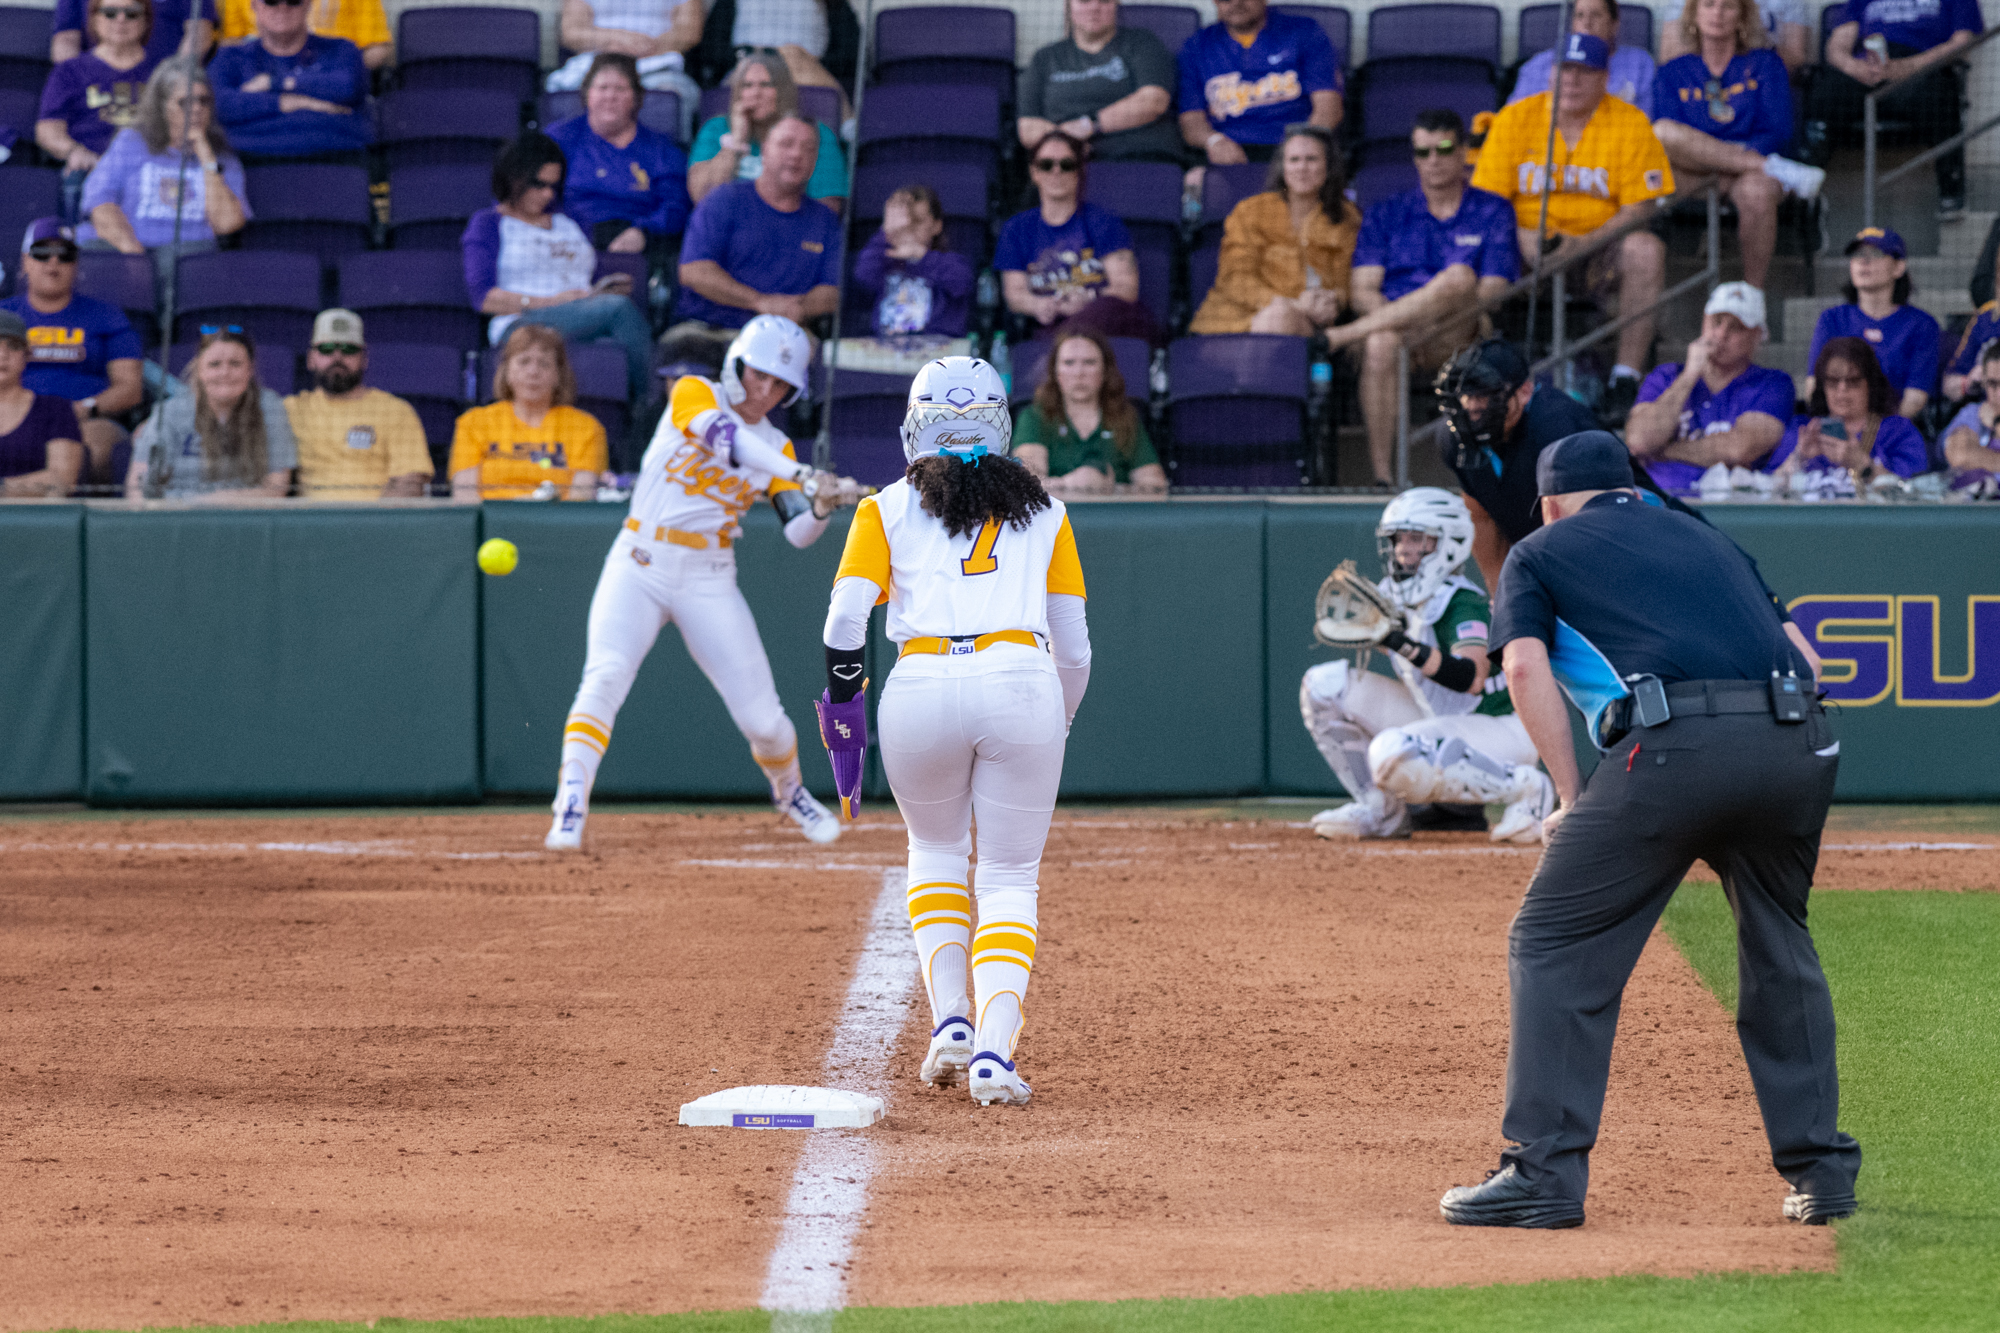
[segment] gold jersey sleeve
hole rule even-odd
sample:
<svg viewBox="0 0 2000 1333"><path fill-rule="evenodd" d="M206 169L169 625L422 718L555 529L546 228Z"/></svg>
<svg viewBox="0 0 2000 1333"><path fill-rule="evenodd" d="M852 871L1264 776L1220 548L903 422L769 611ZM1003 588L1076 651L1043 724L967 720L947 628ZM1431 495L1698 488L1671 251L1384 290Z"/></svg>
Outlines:
<svg viewBox="0 0 2000 1333"><path fill-rule="evenodd" d="M890 550L877 499L871 497L862 501L857 507L836 574L836 579L854 576L871 580L881 590L876 605L888 603L891 580Z"/></svg>
<svg viewBox="0 0 2000 1333"><path fill-rule="evenodd" d="M1046 579L1047 593L1087 597L1084 579L1073 533L1068 517L1065 513L1052 551Z"/></svg>

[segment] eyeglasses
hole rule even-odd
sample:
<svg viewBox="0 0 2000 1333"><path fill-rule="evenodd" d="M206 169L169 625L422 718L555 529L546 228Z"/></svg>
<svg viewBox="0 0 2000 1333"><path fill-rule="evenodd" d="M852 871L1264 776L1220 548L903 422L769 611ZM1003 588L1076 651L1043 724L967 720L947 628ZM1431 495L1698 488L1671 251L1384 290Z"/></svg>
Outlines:
<svg viewBox="0 0 2000 1333"><path fill-rule="evenodd" d="M203 324L198 327L199 335L205 338L225 333L239 336L245 334L242 326L236 324L220 325Z"/></svg>
<svg viewBox="0 0 2000 1333"><path fill-rule="evenodd" d="M108 19L138 21L145 17L144 10L137 8L115 8L106 6L98 8L95 12L100 17Z"/></svg>
<svg viewBox="0 0 2000 1333"><path fill-rule="evenodd" d="M263 5L270 8L287 7L302 7L308 0L262 0Z"/></svg>
<svg viewBox="0 0 2000 1333"><path fill-rule="evenodd" d="M1864 387L1868 382L1865 377L1857 375L1851 376L1840 376L1828 375L1822 382L1828 387L1844 386L1851 387Z"/></svg>
<svg viewBox="0 0 2000 1333"><path fill-rule="evenodd" d="M54 262L73 265L78 259L78 248L68 243L46 243L38 242L30 247L27 253L33 259L43 262Z"/></svg>
<svg viewBox="0 0 2000 1333"><path fill-rule="evenodd" d="M1037 159L1032 164L1032 170L1042 172L1076 173L1080 168L1079 159L1065 158L1063 159Z"/></svg>
<svg viewBox="0 0 2000 1333"><path fill-rule="evenodd" d="M1422 161L1434 156L1448 156L1455 152L1457 145L1453 140L1444 140L1428 148L1417 146L1412 147L1412 156L1415 160Z"/></svg>
<svg viewBox="0 0 2000 1333"><path fill-rule="evenodd" d="M323 343L314 345L314 350L323 356L358 356L365 350L362 345L350 343Z"/></svg>
<svg viewBox="0 0 2000 1333"><path fill-rule="evenodd" d="M531 179L524 186L524 190L541 190L558 191L563 187L561 182L550 183L539 179Z"/></svg>

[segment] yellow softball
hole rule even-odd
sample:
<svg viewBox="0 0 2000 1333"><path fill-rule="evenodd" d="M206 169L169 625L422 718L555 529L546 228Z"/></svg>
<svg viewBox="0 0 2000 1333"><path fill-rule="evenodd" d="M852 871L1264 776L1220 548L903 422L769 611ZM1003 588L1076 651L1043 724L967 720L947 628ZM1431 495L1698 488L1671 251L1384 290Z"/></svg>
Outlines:
<svg viewBox="0 0 2000 1333"><path fill-rule="evenodd" d="M477 550L477 564L484 573L494 576L503 576L512 572L518 564L519 555L517 547L511 542L504 539L495 538L485 541Z"/></svg>

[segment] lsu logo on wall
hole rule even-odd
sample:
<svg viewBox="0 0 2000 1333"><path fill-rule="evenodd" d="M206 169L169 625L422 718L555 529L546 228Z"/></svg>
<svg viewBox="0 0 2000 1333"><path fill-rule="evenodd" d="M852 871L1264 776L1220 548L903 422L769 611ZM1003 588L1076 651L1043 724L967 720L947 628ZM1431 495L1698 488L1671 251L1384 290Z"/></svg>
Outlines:
<svg viewBox="0 0 2000 1333"><path fill-rule="evenodd" d="M1830 698L1849 707L1865 707L1892 699L1900 707L1985 707L2000 702L2000 596L1972 596L1965 598L1963 639L1955 625L1959 607L1943 604L1939 597L1918 595L1814 596L1800 597L1789 605L1793 618L1823 660L1822 686Z"/></svg>

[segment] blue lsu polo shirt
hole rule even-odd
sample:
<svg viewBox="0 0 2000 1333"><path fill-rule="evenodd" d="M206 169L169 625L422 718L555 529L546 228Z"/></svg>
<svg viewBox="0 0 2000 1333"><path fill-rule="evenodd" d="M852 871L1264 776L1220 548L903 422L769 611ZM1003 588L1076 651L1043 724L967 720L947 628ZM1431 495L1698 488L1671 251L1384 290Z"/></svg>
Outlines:
<svg viewBox="0 0 2000 1333"><path fill-rule="evenodd" d="M1326 33L1315 20L1271 11L1252 45L1244 48L1220 22L1204 27L1185 42L1179 55L1179 111L1205 109L1216 129L1241 144L1274 145L1280 142L1286 126L1307 120L1311 110L1310 95L1315 91L1343 90L1339 60Z"/></svg>
<svg viewBox="0 0 2000 1333"><path fill-rule="evenodd" d="M52 313L39 312L24 295L0 302L0 308L17 313L27 326L28 359L21 382L35 393L52 395L75 401L101 394L109 386L108 363L123 359L137 360L143 355L140 341L120 308L85 296L74 296L63 310Z"/></svg>
<svg viewBox="0 0 2000 1333"><path fill-rule="evenodd" d="M1674 438L1681 441L1729 431L1747 411L1768 414L1782 427L1791 422L1796 394L1791 376L1783 371L1752 365L1714 393L1704 380L1697 380L1684 403ZM1644 461L1645 470L1664 491L1675 494L1695 494L1704 469L1701 465L1661 458ZM1679 376L1683 365L1675 363L1656 367L1640 387L1637 403L1656 401ZM1754 466L1769 471L1775 452L1775 447Z"/></svg>
<svg viewBox="0 0 2000 1333"><path fill-rule="evenodd" d="M808 198L792 213L775 209L758 194L754 182L741 181L724 184L706 196L691 216L681 249L680 264L710 259L731 277L760 293L802 296L818 285L839 285L839 219L828 207ZM683 285L678 298L677 319L698 320L717 327L740 328L755 314L752 310L722 305Z"/></svg>
<svg viewBox="0 0 2000 1333"><path fill-rule="evenodd" d="M1511 204L1497 195L1467 186L1455 215L1442 221L1433 215L1420 187L1377 204L1364 219L1352 263L1354 267L1374 266L1383 268L1382 296L1393 301L1419 289L1450 265L1463 264L1471 268L1476 278L1497 277L1512 283L1520 272L1515 212Z"/></svg>
<svg viewBox="0 0 2000 1333"><path fill-rule="evenodd" d="M1859 337L1871 347L1897 398L1909 387L1934 395L1938 386L1940 326L1928 313L1912 305L1898 306L1885 320L1873 320L1852 303L1828 308L1819 317L1811 343L1807 366L1815 366L1826 342L1835 337Z"/></svg>
<svg viewBox="0 0 2000 1333"><path fill-rule="evenodd" d="M1862 9L1856 48L1869 36L1880 33L1892 44L1926 51L1945 42L1958 30L1979 34L1984 28L1979 0L1871 0Z"/></svg>

